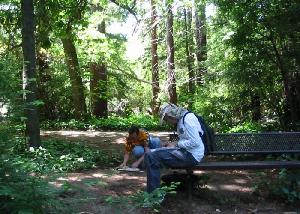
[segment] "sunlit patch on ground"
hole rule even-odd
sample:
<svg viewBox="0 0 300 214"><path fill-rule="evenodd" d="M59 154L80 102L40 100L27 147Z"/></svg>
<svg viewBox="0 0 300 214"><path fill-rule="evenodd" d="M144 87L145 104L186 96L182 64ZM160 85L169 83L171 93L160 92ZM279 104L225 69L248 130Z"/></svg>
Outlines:
<svg viewBox="0 0 300 214"><path fill-rule="evenodd" d="M176 195L167 195L166 199L162 204L161 213L223 213L227 214L236 213L284 213L290 211L294 214L300 212L294 207L286 207L285 204L259 197L253 194L252 186L256 177L256 171L251 171L229 170L227 171L194 171L196 175L209 177L207 183L204 187L194 191L193 197L191 201L187 198L185 191L178 191ZM128 207L120 205L120 210L114 207L110 207L106 202L106 198L110 196L117 197L126 197L131 195L138 191L145 191L146 187L146 172L122 172L108 168L101 169L100 168L76 173L68 173L57 176L56 180L51 182L53 186L66 188L66 190L60 195L61 199L72 205L77 213L145 213L145 210L132 210L132 206ZM115 152L123 152L124 137L128 134L125 132L101 132L79 131L47 131L41 133L44 138L64 139L73 142L81 142L85 144L98 146L96 148L111 150ZM160 137L165 141L168 137L169 132L153 132L152 134ZM161 174L169 173L169 170L164 169Z"/></svg>
<svg viewBox="0 0 300 214"><path fill-rule="evenodd" d="M96 131L70 131L64 130L66 131L41 131L41 136L45 137L49 136L53 137L54 136L58 137L60 136L64 139L70 139L74 138L78 139L83 138L86 140L95 140L97 143L97 139L101 138L102 143L103 142L108 142L120 144L124 143L124 140L127 135L127 132L118 132L112 131L108 132ZM164 141L168 140L168 136L171 132L150 132L151 135L159 137Z"/></svg>

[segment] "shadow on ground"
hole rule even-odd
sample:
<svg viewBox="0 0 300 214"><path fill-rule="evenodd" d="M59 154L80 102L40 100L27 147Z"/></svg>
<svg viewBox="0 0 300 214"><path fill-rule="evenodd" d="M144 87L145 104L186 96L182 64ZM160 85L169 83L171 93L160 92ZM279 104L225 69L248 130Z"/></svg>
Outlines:
<svg viewBox="0 0 300 214"><path fill-rule="evenodd" d="M300 214L299 204L289 205L283 202L277 200L273 200L255 195L252 188L257 178L255 171L242 171L232 170L230 171L212 171L208 172L198 171L194 174L201 175L206 174L209 178L208 183L204 187L194 191L192 199L189 200L185 191L179 191L174 195L167 195L161 206L160 213L180 213L184 214L189 213L194 214L227 213L225 214L238 213L267 213ZM60 199L72 206L72 213L153 213L152 210L140 208L140 209L133 208L133 206L125 201L118 204L118 206L109 206L106 201L109 196L128 196L133 194L140 190L145 190L146 180L146 172L122 172L108 168L106 169L97 169L74 173L69 173L59 176L51 183L56 186L68 185L67 189L61 193ZM125 132L60 131L42 132L43 138L65 139L71 141L82 142L97 148L123 151ZM165 132L157 132L153 134L166 140L169 133ZM170 172L164 170L164 173Z"/></svg>

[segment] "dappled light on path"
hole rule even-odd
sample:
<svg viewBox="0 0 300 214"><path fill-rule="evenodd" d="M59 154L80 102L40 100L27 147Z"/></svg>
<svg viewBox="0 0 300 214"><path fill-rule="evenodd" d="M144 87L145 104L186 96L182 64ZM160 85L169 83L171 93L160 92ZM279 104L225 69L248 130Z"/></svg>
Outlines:
<svg viewBox="0 0 300 214"><path fill-rule="evenodd" d="M229 170L219 171L194 171L194 174L201 176L208 176L207 184L203 187L194 189L192 201L187 199L185 190L179 190L176 195L168 195L162 204L161 213L187 213L187 209L192 213L223 213L227 214L236 213L283 213L287 211L296 211L295 207L286 207L283 203L279 203L254 194L254 190L252 188L259 177L257 175L257 171L251 171ZM59 197L63 200L73 204L77 213L139 213L144 214L144 209L136 209L132 212L132 206L125 205L118 210L118 208L109 206L105 200L109 197L127 197L132 195L139 191L146 191L146 172L135 172L117 171L112 168L117 166L103 165L98 165L99 168L72 173L60 174L54 179L51 180L51 185L65 189ZM42 131L42 135L43 139L61 139L71 143L73 142L93 146L97 149L122 154L124 147L123 145L127 132L109 131ZM149 132L155 136L159 136L163 140L167 140L170 132ZM170 173L170 170L164 169L161 174Z"/></svg>
<svg viewBox="0 0 300 214"><path fill-rule="evenodd" d="M113 143L120 144L124 143L124 140L127 135L127 132L113 131L78 131L66 130L63 130L59 131L41 131L41 136L43 137L47 137L51 136L52 137L72 140L73 139L80 140L78 139L91 140L97 140L103 142L108 142ZM164 141L167 141L168 137L168 135L172 132L148 132L152 135L159 137Z"/></svg>

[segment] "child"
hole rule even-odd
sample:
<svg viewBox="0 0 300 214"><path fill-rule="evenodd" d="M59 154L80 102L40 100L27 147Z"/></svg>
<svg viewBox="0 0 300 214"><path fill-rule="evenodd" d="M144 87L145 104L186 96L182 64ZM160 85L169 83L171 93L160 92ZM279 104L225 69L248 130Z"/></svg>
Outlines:
<svg viewBox="0 0 300 214"><path fill-rule="evenodd" d="M135 161L132 165L131 167L134 168L138 168L144 160L144 156L145 152L150 150L151 149L155 149L160 147L161 145L160 139L158 137L154 137L148 134L145 130L141 129L140 129L136 126L133 125L129 128L128 133L129 134L126 138L125 147L125 151L123 163L119 166L121 168L126 167L127 161L128 163L130 153L132 153L136 160Z"/></svg>

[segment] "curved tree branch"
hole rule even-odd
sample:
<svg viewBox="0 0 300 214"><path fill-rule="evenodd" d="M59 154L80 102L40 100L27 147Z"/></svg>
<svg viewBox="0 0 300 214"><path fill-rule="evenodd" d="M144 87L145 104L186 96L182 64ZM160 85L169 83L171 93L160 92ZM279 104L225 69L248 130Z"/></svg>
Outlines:
<svg viewBox="0 0 300 214"><path fill-rule="evenodd" d="M115 0L110 0L111 2L122 8L126 10L131 14L134 16L138 23L139 21L139 19L138 19L135 11L134 10L136 4L136 0L133 1L133 6L131 7L127 6L129 5L124 5L119 2Z"/></svg>

